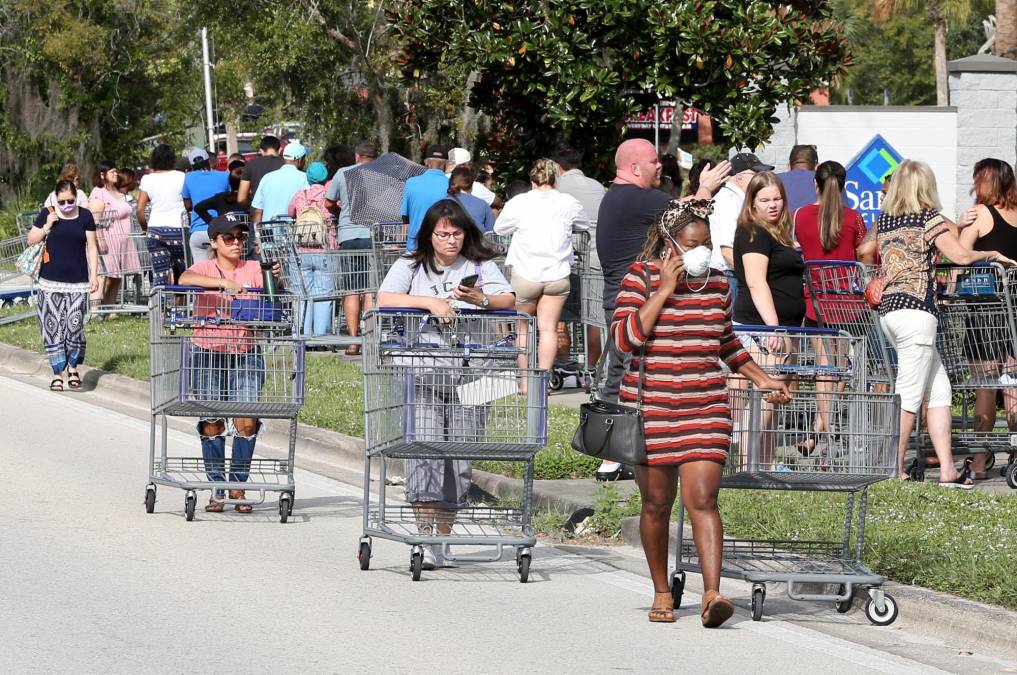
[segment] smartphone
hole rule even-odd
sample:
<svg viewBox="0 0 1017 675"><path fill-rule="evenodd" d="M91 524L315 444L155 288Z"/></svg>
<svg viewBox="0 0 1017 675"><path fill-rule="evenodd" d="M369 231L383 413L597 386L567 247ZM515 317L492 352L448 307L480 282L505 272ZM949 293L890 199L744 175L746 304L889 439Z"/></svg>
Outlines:
<svg viewBox="0 0 1017 675"><path fill-rule="evenodd" d="M460 282L460 285L464 287L470 288L474 287L478 279L478 275L474 274L463 278Z"/></svg>

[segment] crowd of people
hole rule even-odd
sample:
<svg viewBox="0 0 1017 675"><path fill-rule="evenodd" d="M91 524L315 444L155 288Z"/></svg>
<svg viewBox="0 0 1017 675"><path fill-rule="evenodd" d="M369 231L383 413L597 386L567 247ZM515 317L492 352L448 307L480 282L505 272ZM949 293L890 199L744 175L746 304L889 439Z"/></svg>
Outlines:
<svg viewBox="0 0 1017 675"><path fill-rule="evenodd" d="M631 138L616 148L614 178L607 187L582 173L582 153L568 147L532 163L527 180L508 183L503 198L492 190L493 167L473 163L469 150L429 145L417 175L405 180L401 208L406 252L384 275L376 297L358 292L343 295L342 308L348 333L358 335L361 312L372 305L418 308L444 318L459 309L516 309L537 317L536 368L550 370L558 353L560 318L569 293L574 231L590 232L592 267L603 271L607 324L605 400L638 402L645 412L648 464L631 468L606 461L597 472L598 481L635 477L642 494L641 534L655 589L650 621L674 621L667 576L667 525L679 478L704 573L703 624L720 626L734 609L719 592L722 529L716 499L732 432L726 374L733 371L772 393L768 402L777 406L789 396L788 382L763 372L775 354L791 350L779 335L759 341L736 334L736 326L815 327L821 325L802 279L808 262L832 260L880 264L885 285L878 311L882 328L898 357L895 391L901 396L900 477L907 480L903 453L921 410L939 463L940 485L967 489L985 473L984 455L958 471L951 454L951 385L936 348L935 264L942 256L961 266L984 261L1013 265L1017 250L1017 183L1011 166L993 158L979 162L974 171L976 203L953 223L942 215L934 175L924 163L907 160L887 180L881 214L871 230L845 200L846 170L838 161L820 161L815 146L795 146L783 174L744 151L718 163L701 162L694 167L684 191L676 162L645 140ZM350 207L349 170L378 160L378 146L371 141L325 149L319 162L305 145L265 136L257 158L229 157L226 171L212 170L208 153L196 148L186 155L186 172L170 145L157 145L132 203L133 175L109 162L99 163L89 197L79 189L76 168L68 165L41 212L28 242L46 240L50 258L42 265L39 309L43 338L55 375L51 388L79 387L88 300L112 302L123 276L138 266L125 248L133 211L145 235L156 284L185 283L221 290L260 285L260 271L240 259L249 226L225 216L248 211L253 225L289 216L301 242L303 284L311 288L327 285L322 249L361 250L372 247L371 223L357 222ZM469 463L419 459L407 465L407 499L419 510L460 505L469 484ZM199 424L203 453L212 463L223 461L223 419ZM306 314L305 333L318 336L330 331L334 306L320 301ZM995 394L987 391L976 400L977 428L989 431L996 421ZM250 458L259 420L234 420L243 457ZM484 233L511 237L506 260L512 282L491 262L498 252ZM1007 423L1017 427L1017 394L1006 391ZM983 367L1000 373L1010 353ZM429 550L424 564L441 564L436 550ZM818 414L815 432L825 432L826 416ZM222 509L221 495L207 508Z"/></svg>

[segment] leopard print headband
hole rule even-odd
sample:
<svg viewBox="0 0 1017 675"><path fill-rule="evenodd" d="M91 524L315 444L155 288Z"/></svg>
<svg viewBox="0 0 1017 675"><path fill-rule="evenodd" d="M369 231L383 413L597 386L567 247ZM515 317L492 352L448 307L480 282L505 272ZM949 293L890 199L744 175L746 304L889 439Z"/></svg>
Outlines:
<svg viewBox="0 0 1017 675"><path fill-rule="evenodd" d="M698 200L671 200L659 219L658 226L662 234L669 237L674 237L692 221L698 219L707 220L714 209L714 200Z"/></svg>

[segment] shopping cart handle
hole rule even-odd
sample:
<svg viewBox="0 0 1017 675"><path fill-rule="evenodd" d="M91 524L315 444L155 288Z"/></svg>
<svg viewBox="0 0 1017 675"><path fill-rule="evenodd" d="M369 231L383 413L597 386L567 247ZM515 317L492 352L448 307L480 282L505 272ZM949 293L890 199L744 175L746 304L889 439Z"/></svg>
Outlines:
<svg viewBox="0 0 1017 675"><path fill-rule="evenodd" d="M860 264L856 261L842 260L818 260L814 261L806 261L806 265L816 267L820 266L827 267L856 267Z"/></svg>
<svg viewBox="0 0 1017 675"><path fill-rule="evenodd" d="M1000 263L990 262L977 262L968 265L964 265L955 263L938 263L936 266L937 269L949 270L954 269L977 268L988 268L1001 267Z"/></svg>
<svg viewBox="0 0 1017 675"><path fill-rule="evenodd" d="M457 310L458 314L476 315L485 316L506 316L517 317L521 314L513 310ZM375 310L383 314L404 314L408 313L415 314L431 314L425 310L417 308L395 307L380 307Z"/></svg>
<svg viewBox="0 0 1017 675"><path fill-rule="evenodd" d="M172 286L168 285L160 287L163 290L177 292L199 292L222 293L221 289L213 289L197 286ZM244 288L243 294L259 293L263 292L263 288Z"/></svg>
<svg viewBox="0 0 1017 675"><path fill-rule="evenodd" d="M734 332L762 332L778 334L783 333L796 336L803 335L839 335L841 331L831 328L792 327L782 326L754 325L742 325L734 325Z"/></svg>

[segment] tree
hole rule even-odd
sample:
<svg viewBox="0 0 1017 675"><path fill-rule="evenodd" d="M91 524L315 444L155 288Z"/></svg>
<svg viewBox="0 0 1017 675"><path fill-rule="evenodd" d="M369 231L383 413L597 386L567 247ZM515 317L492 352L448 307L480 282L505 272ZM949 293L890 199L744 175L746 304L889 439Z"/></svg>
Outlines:
<svg viewBox="0 0 1017 675"><path fill-rule="evenodd" d="M875 7L877 19L884 20L891 16L908 12L924 7L926 15L933 25L934 33L934 66L936 81L936 101L939 106L949 106L949 96L947 72L947 36L949 25L966 22L971 12L971 0L877 0Z"/></svg>
<svg viewBox="0 0 1017 675"><path fill-rule="evenodd" d="M996 29L993 54L1007 58L1017 59L1017 0L996 0L995 5Z"/></svg>
<svg viewBox="0 0 1017 675"><path fill-rule="evenodd" d="M443 0L407 0L393 10L389 23L402 48L402 74L409 82L452 68L480 74L470 93L470 103L492 117L491 148L500 159L512 158L516 166L551 151L561 141L608 153L622 136L626 117L660 95L710 113L729 140L753 147L770 136L776 106L806 98L812 89L826 85L850 62L845 40L825 0L779 4L758 0L735 3L706 0L550 0L538 3L485 0L453 5Z"/></svg>

